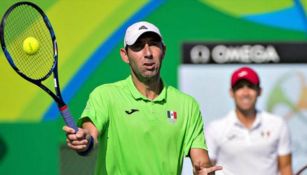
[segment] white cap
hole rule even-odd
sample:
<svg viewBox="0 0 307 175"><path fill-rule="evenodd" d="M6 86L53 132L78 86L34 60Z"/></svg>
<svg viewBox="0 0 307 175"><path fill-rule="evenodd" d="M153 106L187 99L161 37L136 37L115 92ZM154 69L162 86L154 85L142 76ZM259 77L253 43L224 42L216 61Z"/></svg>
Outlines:
<svg viewBox="0 0 307 175"><path fill-rule="evenodd" d="M152 32L158 34L162 40L162 37L158 28L154 25L150 23L145 21L141 21L133 24L127 28L124 39L124 47L126 47L128 45L133 45L139 37L143 34L147 32Z"/></svg>

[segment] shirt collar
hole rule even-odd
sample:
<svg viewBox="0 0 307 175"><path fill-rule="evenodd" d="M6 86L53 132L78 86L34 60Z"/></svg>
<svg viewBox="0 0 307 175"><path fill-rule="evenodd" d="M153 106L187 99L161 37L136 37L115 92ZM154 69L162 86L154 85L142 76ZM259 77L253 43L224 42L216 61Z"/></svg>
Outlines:
<svg viewBox="0 0 307 175"><path fill-rule="evenodd" d="M139 100L141 99L145 101L161 102L162 101L166 100L167 92L167 87L163 81L162 80L163 88L160 94L154 99L153 100L149 99L141 94L135 86L132 79L131 75L129 76L128 76L126 80L128 85L128 87L132 96L133 96L135 100Z"/></svg>
<svg viewBox="0 0 307 175"><path fill-rule="evenodd" d="M229 121L232 125L241 126L239 127L244 127L242 123L239 120L235 112L235 110L232 110L228 115ZM250 129L252 130L257 128L261 125L262 117L261 112L257 111L256 118L251 128Z"/></svg>

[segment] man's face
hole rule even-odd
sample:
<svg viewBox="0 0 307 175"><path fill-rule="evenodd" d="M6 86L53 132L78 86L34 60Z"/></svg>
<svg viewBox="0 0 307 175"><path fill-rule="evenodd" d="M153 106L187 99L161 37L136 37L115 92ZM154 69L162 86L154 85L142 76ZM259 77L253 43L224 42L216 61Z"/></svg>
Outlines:
<svg viewBox="0 0 307 175"><path fill-rule="evenodd" d="M233 98L237 109L244 112L249 112L255 110L257 99L261 92L261 90L259 86L251 84L251 83L245 80L240 80L231 90L231 95Z"/></svg>
<svg viewBox="0 0 307 175"><path fill-rule="evenodd" d="M131 46L127 46L126 53L126 54L128 58L128 63L130 66L133 73L134 74L141 80L150 80L151 78L159 76L162 62L164 55L165 51L165 47L162 42L160 37L156 34L152 33L145 33L132 45Z"/></svg>

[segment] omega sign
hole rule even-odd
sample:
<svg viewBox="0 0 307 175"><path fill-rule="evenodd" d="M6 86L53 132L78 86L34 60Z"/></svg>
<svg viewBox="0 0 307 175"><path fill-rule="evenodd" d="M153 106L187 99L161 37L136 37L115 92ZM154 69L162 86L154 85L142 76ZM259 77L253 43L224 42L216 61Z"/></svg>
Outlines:
<svg viewBox="0 0 307 175"><path fill-rule="evenodd" d="M188 64L205 64L214 63L218 64L241 63L292 63L307 63L307 54L305 53L307 49L307 44L303 43L268 43L264 44L252 43L245 44L241 43L227 43L223 44L207 43L185 43L183 46L183 63Z"/></svg>

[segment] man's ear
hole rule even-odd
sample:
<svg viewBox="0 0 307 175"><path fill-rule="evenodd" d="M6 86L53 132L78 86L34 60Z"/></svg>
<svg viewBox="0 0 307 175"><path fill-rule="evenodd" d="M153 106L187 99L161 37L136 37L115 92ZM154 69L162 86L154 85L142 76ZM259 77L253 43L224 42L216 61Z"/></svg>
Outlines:
<svg viewBox="0 0 307 175"><path fill-rule="evenodd" d="M258 91L257 94L258 92L258 97L261 96L262 92L262 88L260 87L259 87Z"/></svg>
<svg viewBox="0 0 307 175"><path fill-rule="evenodd" d="M234 92L232 88L230 88L229 91L230 97L234 98Z"/></svg>
<svg viewBox="0 0 307 175"><path fill-rule="evenodd" d="M122 59L125 63L129 64L128 54L126 49L125 48L121 48L120 51L120 55Z"/></svg>
<svg viewBox="0 0 307 175"><path fill-rule="evenodd" d="M163 55L162 58L164 58L166 51L166 45L162 44Z"/></svg>

